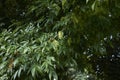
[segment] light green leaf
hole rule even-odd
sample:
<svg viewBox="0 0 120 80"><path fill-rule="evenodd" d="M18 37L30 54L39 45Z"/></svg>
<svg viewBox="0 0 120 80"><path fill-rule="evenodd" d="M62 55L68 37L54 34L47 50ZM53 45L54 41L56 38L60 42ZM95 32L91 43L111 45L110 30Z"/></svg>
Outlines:
<svg viewBox="0 0 120 80"><path fill-rule="evenodd" d="M63 33L64 32L60 31L58 33L58 38L61 39L63 38Z"/></svg>
<svg viewBox="0 0 120 80"><path fill-rule="evenodd" d="M59 43L57 40L55 40L52 42L54 50L57 50L58 49Z"/></svg>
<svg viewBox="0 0 120 80"><path fill-rule="evenodd" d="M62 7L64 7L64 6L67 1L66 0L62 0Z"/></svg>
<svg viewBox="0 0 120 80"><path fill-rule="evenodd" d="M93 11L95 10L96 0L95 0L91 7Z"/></svg>
<svg viewBox="0 0 120 80"><path fill-rule="evenodd" d="M32 77L35 77L35 70L36 70L34 66L33 69L31 71Z"/></svg>
<svg viewBox="0 0 120 80"><path fill-rule="evenodd" d="M14 66L19 63L19 59L18 58L16 59L15 60L13 63Z"/></svg>
<svg viewBox="0 0 120 80"><path fill-rule="evenodd" d="M86 0L86 5L89 1L90 0Z"/></svg>
<svg viewBox="0 0 120 80"><path fill-rule="evenodd" d="M3 45L2 44L1 49L5 49L5 45Z"/></svg>
<svg viewBox="0 0 120 80"><path fill-rule="evenodd" d="M26 47L23 52L24 54L28 52L30 50L29 47Z"/></svg>
<svg viewBox="0 0 120 80"><path fill-rule="evenodd" d="M14 75L13 78L14 76L14 80L16 80L17 74L18 74L18 70L17 70Z"/></svg>
<svg viewBox="0 0 120 80"><path fill-rule="evenodd" d="M18 71L18 77L20 77L22 69L21 67Z"/></svg>

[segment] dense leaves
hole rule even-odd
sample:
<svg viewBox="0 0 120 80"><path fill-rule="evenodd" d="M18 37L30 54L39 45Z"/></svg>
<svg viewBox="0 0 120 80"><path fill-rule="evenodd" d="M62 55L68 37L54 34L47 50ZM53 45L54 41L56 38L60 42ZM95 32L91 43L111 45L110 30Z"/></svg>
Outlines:
<svg viewBox="0 0 120 80"><path fill-rule="evenodd" d="M99 66L104 65L101 61L104 56L108 57L111 49L110 47L115 47L117 44L114 45L115 42L111 40L113 40L120 37L118 35L120 31L119 27L120 23L119 24L120 18L120 1L118 0L114 1L114 0L61 0L23 0L25 1L17 0L2 0L0 3L0 11L1 9L0 18L0 26L1 30L0 35L0 79L15 80L40 80L38 79L45 80L85 80L90 79L95 80L100 78L107 80L113 80L113 78L108 78L109 74L108 70L101 70L102 67L96 67ZM116 63L118 66L120 65L118 56ZM116 48L111 48L116 51L119 46ZM108 62L105 62L106 65L111 59L108 59ZM100 74L98 69L101 69ZM106 66L112 66L110 64ZM96 76L96 71L98 72ZM114 51L113 52L114 55Z"/></svg>

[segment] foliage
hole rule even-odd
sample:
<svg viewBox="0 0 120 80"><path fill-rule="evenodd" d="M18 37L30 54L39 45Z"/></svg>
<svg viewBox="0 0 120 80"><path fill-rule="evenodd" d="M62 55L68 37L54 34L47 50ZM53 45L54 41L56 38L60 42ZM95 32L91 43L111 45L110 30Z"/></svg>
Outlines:
<svg viewBox="0 0 120 80"><path fill-rule="evenodd" d="M93 68L95 64L91 63L99 56L108 54L106 44L106 42L108 46L112 46L112 42L108 39L110 36L115 37L119 34L120 8L120 1L118 0L80 0L31 0L26 0L22 1L18 0L2 0L0 3L1 4L0 8L2 13L0 13L0 25L1 29L0 36L0 75L3 80L4 77L9 80L40 80L38 79L45 80L71 80L76 73L84 77L82 78L76 75L76 80L81 80L87 79L86 75L92 74L93 77L95 72ZM99 78L94 77L95 80ZM5 4L5 9L4 7Z"/></svg>

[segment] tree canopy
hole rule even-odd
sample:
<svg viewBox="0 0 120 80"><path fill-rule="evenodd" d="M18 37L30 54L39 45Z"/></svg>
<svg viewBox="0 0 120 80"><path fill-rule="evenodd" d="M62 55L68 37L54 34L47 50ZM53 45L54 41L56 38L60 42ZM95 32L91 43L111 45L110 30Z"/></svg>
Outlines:
<svg viewBox="0 0 120 80"><path fill-rule="evenodd" d="M119 75L120 75L119 71L120 63L120 48L119 50L120 44L119 40L120 38L120 22L119 24L120 18L120 0L22 0L24 1L18 0L1 0L0 3L0 61L0 79L3 80L92 80L113 80L117 76L116 80L120 79ZM117 69L113 72L115 76L112 75L110 71L112 66Z"/></svg>

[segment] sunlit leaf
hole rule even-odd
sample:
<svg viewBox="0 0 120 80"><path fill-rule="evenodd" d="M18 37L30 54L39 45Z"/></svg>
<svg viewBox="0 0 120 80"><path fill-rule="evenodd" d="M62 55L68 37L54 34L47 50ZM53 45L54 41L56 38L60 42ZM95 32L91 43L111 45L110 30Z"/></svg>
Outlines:
<svg viewBox="0 0 120 80"><path fill-rule="evenodd" d="M62 7L64 7L66 2L68 2L66 0L62 0Z"/></svg>
<svg viewBox="0 0 120 80"><path fill-rule="evenodd" d="M96 5L96 0L95 0L92 5L91 7L94 12Z"/></svg>
<svg viewBox="0 0 120 80"><path fill-rule="evenodd" d="M36 68L34 66L31 71L32 77L35 77Z"/></svg>
<svg viewBox="0 0 120 80"><path fill-rule="evenodd" d="M63 38L63 33L64 32L60 31L58 33L58 38L61 39Z"/></svg>

